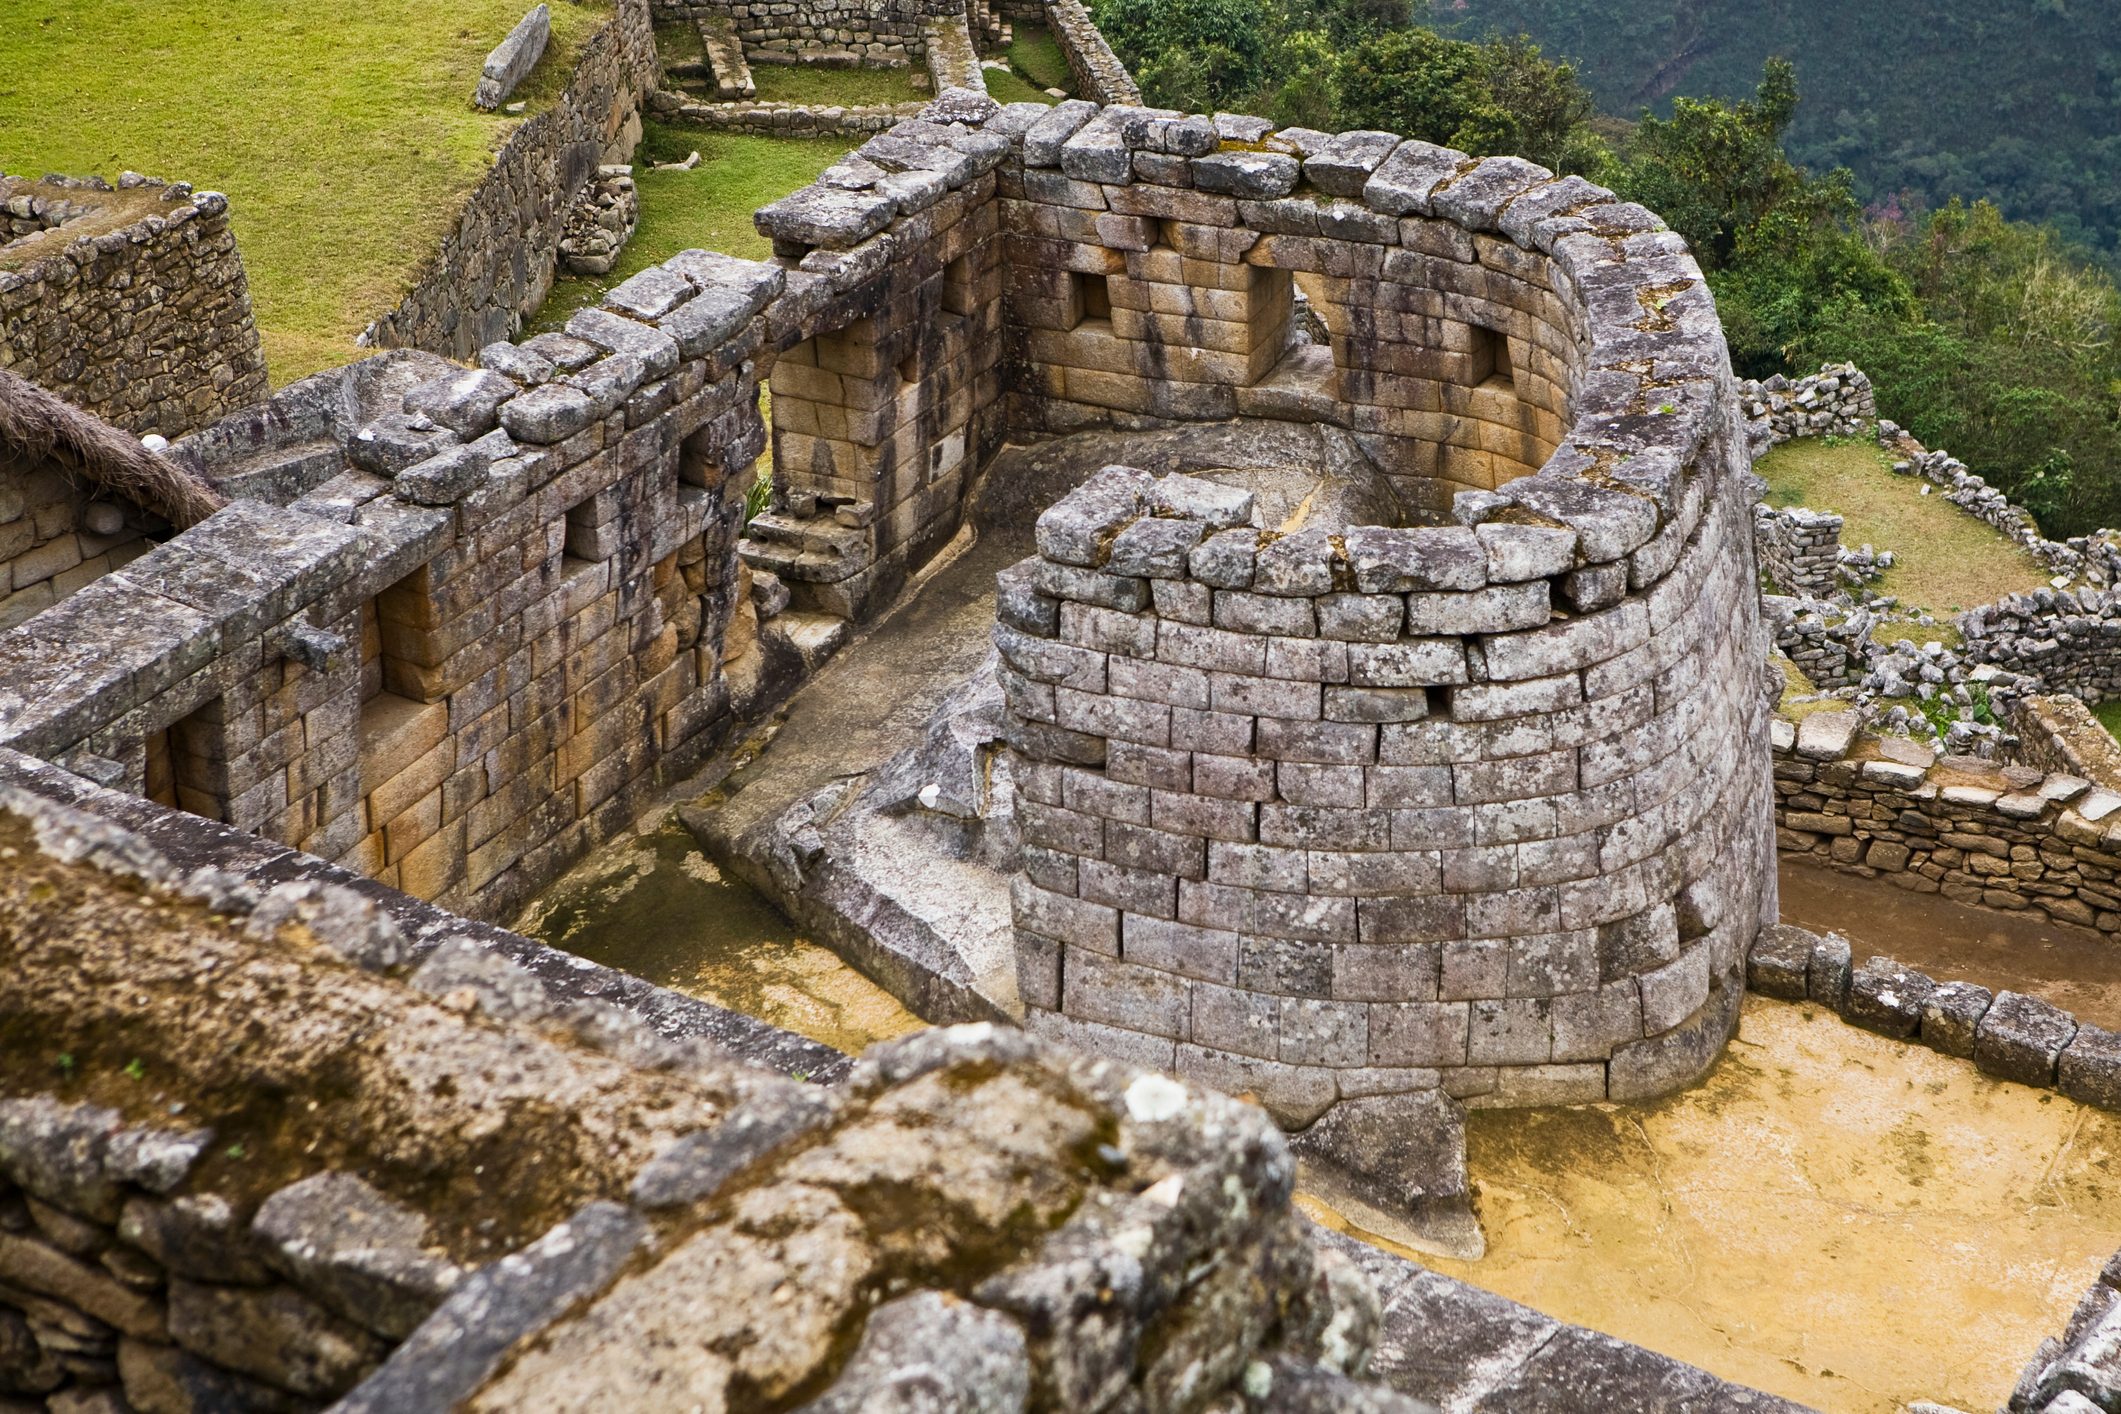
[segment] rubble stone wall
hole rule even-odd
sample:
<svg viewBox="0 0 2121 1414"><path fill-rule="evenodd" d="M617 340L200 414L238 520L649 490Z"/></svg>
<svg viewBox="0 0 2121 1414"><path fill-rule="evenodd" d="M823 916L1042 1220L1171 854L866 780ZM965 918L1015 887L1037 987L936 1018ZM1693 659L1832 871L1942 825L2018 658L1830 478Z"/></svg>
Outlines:
<svg viewBox="0 0 2121 1414"><path fill-rule="evenodd" d="M1870 436L1879 421L1875 393L1869 377L1851 363L1823 365L1819 373L1791 381L1779 375L1766 381L1743 380L1738 390L1753 436L1766 445L1776 445L1795 438L1829 436L1848 438Z"/></svg>
<svg viewBox="0 0 2121 1414"><path fill-rule="evenodd" d="M1059 45L1070 70L1075 92L1081 97L1095 102L1139 105L1143 99L1138 85L1095 24L1082 0L1044 0L1043 17L1050 32ZM1040 14L1040 7L1032 4L1025 12L1035 17Z"/></svg>
<svg viewBox="0 0 2121 1414"><path fill-rule="evenodd" d="M1840 588L1840 536L1844 522L1842 516L1798 507L1776 509L1762 504L1754 507L1755 541L1761 570L1781 593L1792 596L1824 598Z"/></svg>
<svg viewBox="0 0 2121 1414"><path fill-rule="evenodd" d="M1201 486L1112 468L1041 518L1039 556L1005 577L999 630L1019 750L1026 867L1015 897L1020 990L1035 1028L1265 1098L1287 1122L1302 1125L1340 1097L1442 1085L1481 1104L1643 1097L1684 1084L1712 1062L1733 1023L1744 952L1774 896L1751 514L1727 359L1693 260L1646 212L1517 160L1472 158L1385 135L1220 135L1209 120L1064 104L1042 116L1005 111L986 130L1023 123L1001 181L1019 405L1051 429L1252 415L1344 422L1393 476L1402 501L1459 523L1260 534ZM1296 383L1275 383L1290 272L1303 274L1334 341L1303 355ZM1108 305L1084 299L1084 276L1108 291Z"/></svg>
<svg viewBox="0 0 2121 1414"><path fill-rule="evenodd" d="M1904 740L1866 737L1856 730L1854 714L1830 711L1774 726L1775 813L1780 852L1893 883L1914 892L1941 894L1952 901L2014 911L2037 909L2058 920L2107 932L2121 929L2121 790L2036 766L2001 766L1974 758L1938 757L1929 748Z"/></svg>
<svg viewBox="0 0 2121 1414"><path fill-rule="evenodd" d="M13 463L0 456L0 631L54 604L104 574L135 559L171 529L161 517L122 497L83 483L57 462Z"/></svg>
<svg viewBox="0 0 2121 1414"><path fill-rule="evenodd" d="M924 103L840 106L758 101L754 99L704 103L681 93L666 91L655 96L651 107L664 119L710 130L776 137L806 137L838 134L866 136L886 132L898 123L923 111Z"/></svg>
<svg viewBox="0 0 2121 1414"><path fill-rule="evenodd" d="M0 365L128 431L174 438L265 397L268 383L245 274L223 195L126 175L117 191L96 179L29 181L0 174Z"/></svg>
<svg viewBox="0 0 2121 1414"><path fill-rule="evenodd" d="M788 0L652 0L657 19L694 22L725 16L734 26L750 62L819 62L872 67L902 67L923 61L926 24L931 17L966 14L965 0Z"/></svg>
<svg viewBox="0 0 2121 1414"><path fill-rule="evenodd" d="M464 204L436 252L395 308L377 318L360 338L365 347L414 347L465 361L488 343L513 337L545 300L554 279L568 211L603 164L628 162L640 133L639 111L645 97L662 85L648 0L616 0L615 15L582 46L568 83L551 107L519 125Z"/></svg>

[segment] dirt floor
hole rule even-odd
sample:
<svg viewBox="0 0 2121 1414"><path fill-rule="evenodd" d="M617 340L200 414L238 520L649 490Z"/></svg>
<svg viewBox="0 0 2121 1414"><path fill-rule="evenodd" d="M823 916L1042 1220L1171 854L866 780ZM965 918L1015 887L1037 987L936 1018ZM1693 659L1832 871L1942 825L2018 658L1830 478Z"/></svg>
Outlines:
<svg viewBox="0 0 2121 1414"><path fill-rule="evenodd" d="M1706 1084L1654 1106L1475 1112L1468 1125L1469 1166L1490 1251L1480 1262L1417 1261L1532 1306L1835 1414L1893 1414L1921 1398L1976 1412L1999 1407L2041 1339L2059 1331L2074 1303L2121 1239L2121 1119L2037 1090L1988 1080L1967 1063L1855 1029L1817 1008L1749 998L1740 1035Z"/></svg>
<svg viewBox="0 0 2121 1414"><path fill-rule="evenodd" d="M553 946L763 1020L847 1052L917 1029L923 1024L894 998L827 949L797 936L781 914L740 881L725 876L672 816L661 824L602 848L551 888L512 926Z"/></svg>
<svg viewBox="0 0 2121 1414"><path fill-rule="evenodd" d="M1850 939L1856 960L1883 954L1941 980L1965 980L2040 996L2092 1023L2121 1030L2121 939L2057 922L2036 911L2013 913L1955 904L1938 896L1907 892L1885 882L1785 860L1780 871L1783 920L1816 931L1835 930Z"/></svg>

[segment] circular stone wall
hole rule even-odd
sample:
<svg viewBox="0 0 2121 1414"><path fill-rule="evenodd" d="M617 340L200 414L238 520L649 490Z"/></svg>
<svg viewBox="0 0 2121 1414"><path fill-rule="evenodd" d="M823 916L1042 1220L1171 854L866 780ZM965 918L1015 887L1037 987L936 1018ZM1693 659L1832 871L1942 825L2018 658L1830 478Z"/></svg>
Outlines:
<svg viewBox="0 0 2121 1414"><path fill-rule="evenodd" d="M1441 1086L1476 1105L1639 1099L1685 1085L1712 1064L1735 1025L1746 949L1775 906L1769 753L1746 460L1726 349L1700 272L1680 241L1640 208L1510 158L1485 161L1370 135L1357 203L1309 191L1236 205L1241 260L1281 268L1379 272L1330 286L1343 303L1373 298L1394 317L1342 320L1370 343L1430 308L1425 337L1455 344L1454 319L1504 330L1518 379L1548 374L1562 408L1538 470L1476 490L1445 477L1446 526L1261 532L1241 491L1110 467L1040 517L1037 555L1002 576L998 628L1025 847L1014 899L1020 989L1031 1028L1263 1099L1286 1124L1305 1125L1337 1099ZM1275 411L1452 440L1450 400L1394 409L1437 385L1379 375L1384 359L1337 335L1330 400ZM1403 218L1411 253L1388 220L1243 242L1242 223L1293 203ZM1329 144L1318 143L1304 168L1351 190Z"/></svg>

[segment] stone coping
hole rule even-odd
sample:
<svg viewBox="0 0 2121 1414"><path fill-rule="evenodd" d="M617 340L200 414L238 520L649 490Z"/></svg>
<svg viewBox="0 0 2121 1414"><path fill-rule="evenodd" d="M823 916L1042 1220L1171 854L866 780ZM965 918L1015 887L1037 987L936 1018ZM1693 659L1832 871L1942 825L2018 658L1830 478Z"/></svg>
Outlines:
<svg viewBox="0 0 2121 1414"><path fill-rule="evenodd" d="M195 192L190 183L165 181L131 172L122 173L115 188L99 177L76 178L56 176L33 179L0 171L0 232L17 202L27 207L26 217L43 225L43 229L0 244L0 293L54 274L53 262L72 252L88 257L142 241L196 218L218 216L227 210L227 197L215 191Z"/></svg>
<svg viewBox="0 0 2121 1414"><path fill-rule="evenodd" d="M1492 492L1459 492L1452 513L1463 526L1530 525L1573 532L1578 566L1621 565L1635 588L1663 578L1702 518L1707 482L1696 462L1722 422L1735 416L1727 354L1706 283L1683 242L1650 212L1578 177L1561 178L1520 158L1475 159L1454 150L1378 132L1275 131L1257 120L1088 103L998 105L983 95L955 89L802 189L759 210L754 222L786 261L874 269L889 264L902 238L893 223L914 220L943 195L1008 160L1079 183L1132 185L1138 155L1166 159L1209 205L1191 207L1192 217L1302 238L1357 239L1386 244L1385 277L1421 282L1426 256L1401 245L1396 225L1356 217L1447 221L1547 260L1582 323L1572 428L1541 470ZM1391 532L1420 548L1427 538L1412 530Z"/></svg>

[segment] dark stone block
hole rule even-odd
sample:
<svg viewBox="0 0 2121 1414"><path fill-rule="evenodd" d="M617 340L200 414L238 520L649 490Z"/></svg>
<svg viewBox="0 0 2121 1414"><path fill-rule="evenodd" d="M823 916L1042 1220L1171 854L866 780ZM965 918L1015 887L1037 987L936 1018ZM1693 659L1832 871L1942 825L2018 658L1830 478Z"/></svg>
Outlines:
<svg viewBox="0 0 2121 1414"><path fill-rule="evenodd" d="M1304 1184L1358 1226L1411 1247L1462 1259L1476 1259L1484 1252L1484 1240L1472 1210L1465 1166L1464 1115L1457 1102L1436 1089L1340 1101L1306 1131L1293 1137L1289 1145L1305 1166Z"/></svg>
<svg viewBox="0 0 2121 1414"><path fill-rule="evenodd" d="M1853 971L1842 1014L1850 1023L1886 1036L1902 1038L1915 1037L1921 1025L1923 1005L1937 984L1924 974L1883 956L1868 959Z"/></svg>
<svg viewBox="0 0 2121 1414"><path fill-rule="evenodd" d="M2121 1111L2121 1034L2084 1024L2058 1058L2057 1087L2066 1095L2082 1103L2110 1111Z"/></svg>
<svg viewBox="0 0 2121 1414"><path fill-rule="evenodd" d="M1840 1012L1850 986L1851 968L1851 949L1848 940L1834 933L1815 939L1807 967L1807 994L1810 999L1827 1005Z"/></svg>
<svg viewBox="0 0 2121 1414"><path fill-rule="evenodd" d="M2054 1085L2058 1059L2078 1029L2072 1017L2047 1002L2006 990L1998 995L1977 1028L1973 1060L1984 1073L2025 1084L2045 1087Z"/></svg>
<svg viewBox="0 0 2121 1414"><path fill-rule="evenodd" d="M1977 1027L1993 1002L1993 994L1988 988L1962 981L1939 983L1924 1001L1920 1026L1920 1038L1924 1044L1945 1054L1968 1060L1973 1057Z"/></svg>
<svg viewBox="0 0 2121 1414"><path fill-rule="evenodd" d="M1747 981L1751 989L1764 995L1790 1001L1803 1001L1808 994L1807 980L1812 949L1817 941L1815 935L1791 925L1777 924L1761 930L1748 956Z"/></svg>

